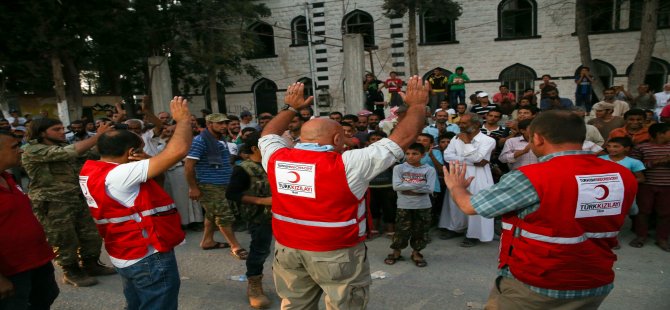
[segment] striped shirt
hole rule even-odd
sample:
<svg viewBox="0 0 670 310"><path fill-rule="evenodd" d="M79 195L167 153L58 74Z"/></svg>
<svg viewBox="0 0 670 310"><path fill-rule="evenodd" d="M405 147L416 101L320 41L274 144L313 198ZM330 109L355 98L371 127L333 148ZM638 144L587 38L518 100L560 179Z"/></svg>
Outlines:
<svg viewBox="0 0 670 310"><path fill-rule="evenodd" d="M637 145L630 154L630 157L637 159L643 162L646 168L644 171L645 180L644 184L660 186L670 186L670 166L666 165L653 166L652 161L662 159L670 155L670 143L662 144L656 144L649 142L648 142Z"/></svg>
<svg viewBox="0 0 670 310"><path fill-rule="evenodd" d="M507 128L503 126L498 126L498 128L494 130L488 130L485 126L484 124L480 129L481 132L486 135L497 140L501 138L505 138L509 136L511 131Z"/></svg>
<svg viewBox="0 0 670 310"><path fill-rule="evenodd" d="M223 141L219 141L219 150L221 154L221 160L223 164L219 166L210 165L207 158L207 146L201 136L197 136L193 138L191 148L186 158L197 160L195 167L196 176L198 183L218 185L225 185L229 184L230 179L232 172L232 167L230 163L230 152L228 148L227 143Z"/></svg>
<svg viewBox="0 0 670 310"><path fill-rule="evenodd" d="M540 199L534 187L526 176L518 170L515 170L502 176L500 182L489 188L481 191L471 197L471 203L476 212L480 215L487 218L491 218L516 211L519 218L524 218L529 214L537 210L540 205ZM554 290L527 285L529 289L537 293L551 298L562 299L581 298L585 297L600 296L608 293L614 288L612 283L600 287L584 290ZM539 162L545 162L555 157L573 155L591 154L590 152L578 151L565 151L547 155L539 158ZM505 266L499 270L499 275L510 278L514 278L508 267ZM514 235L519 235L518 228Z"/></svg>
<svg viewBox="0 0 670 310"><path fill-rule="evenodd" d="M471 107L470 112L475 113L483 117L484 116L491 110L498 107L496 104L490 103L485 107L484 107L479 104L472 106L472 109Z"/></svg>

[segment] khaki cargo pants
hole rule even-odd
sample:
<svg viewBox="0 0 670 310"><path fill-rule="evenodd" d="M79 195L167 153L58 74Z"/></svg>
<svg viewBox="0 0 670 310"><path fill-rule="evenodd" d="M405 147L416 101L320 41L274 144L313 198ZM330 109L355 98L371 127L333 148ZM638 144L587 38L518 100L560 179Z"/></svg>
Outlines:
<svg viewBox="0 0 670 310"><path fill-rule="evenodd" d="M318 305L321 295L325 292L325 304L328 309L365 309L368 302L369 288L371 282L369 262L367 258L367 247L362 242L355 246L344 249L322 252L299 250L283 246L279 242L275 242L275 258L273 262L273 275L277 293L282 299L282 309L318 309Z"/></svg>

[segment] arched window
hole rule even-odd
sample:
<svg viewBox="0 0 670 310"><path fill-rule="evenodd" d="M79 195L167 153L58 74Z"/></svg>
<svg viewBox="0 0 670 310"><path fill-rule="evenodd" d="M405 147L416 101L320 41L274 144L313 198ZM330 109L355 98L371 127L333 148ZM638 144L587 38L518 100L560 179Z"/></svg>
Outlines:
<svg viewBox="0 0 670 310"><path fill-rule="evenodd" d="M363 38L365 47L375 47L374 32L374 22L372 16L366 12L359 10L354 10L345 16L343 20L343 27L346 31L346 33L359 33L363 35Z"/></svg>
<svg viewBox="0 0 670 310"><path fill-rule="evenodd" d="M254 98L256 109L256 114L258 115L265 112L271 113L272 115L276 115L278 111L277 102L277 98L276 94L277 90L277 85L272 81L266 78L262 78L253 84L252 89L254 94Z"/></svg>
<svg viewBox="0 0 670 310"><path fill-rule="evenodd" d="M300 78L297 82L303 83L304 85L304 95L305 99L309 97L314 95L313 89L312 80L311 78L303 77L304 78Z"/></svg>
<svg viewBox="0 0 670 310"><path fill-rule="evenodd" d="M448 70L441 67L436 67L426 72L422 77L424 81L426 81L434 74L434 70L441 70L443 75L447 77L449 77L452 73L452 72Z"/></svg>
<svg viewBox="0 0 670 310"><path fill-rule="evenodd" d="M293 46L300 46L308 44L308 28L305 16L299 16L294 18L291 24L291 37Z"/></svg>
<svg viewBox="0 0 670 310"><path fill-rule="evenodd" d="M645 76L644 83L649 85L650 89L655 92L663 91L663 86L668 80L668 74L670 74L670 64L663 60L654 57L653 56ZM627 69L626 73L629 77L632 67L632 63Z"/></svg>
<svg viewBox="0 0 670 310"><path fill-rule="evenodd" d="M499 38L503 39L522 38L532 37L537 35L536 30L536 18L537 6L535 0L503 0L498 7L498 24Z"/></svg>
<svg viewBox="0 0 670 310"><path fill-rule="evenodd" d="M601 60L595 59L593 63L594 68L591 69L592 75L594 71L597 73L597 77L602 83L605 88L610 88L613 84L613 79L616 74L616 68L611 64ZM575 72L575 76L578 76L581 70L582 66L579 66Z"/></svg>
<svg viewBox="0 0 670 310"><path fill-rule="evenodd" d="M501 84L506 86L509 88L510 92L514 93L517 98L522 95L525 89L534 89L534 82L537 77L536 72L531 68L527 66L517 63L506 68L501 71L499 78Z"/></svg>
<svg viewBox="0 0 670 310"><path fill-rule="evenodd" d="M276 56L275 53L274 36L274 32L272 26L266 23L262 22L257 22L250 27L249 30L256 44L252 51L250 56L253 58L263 58Z"/></svg>
<svg viewBox="0 0 670 310"><path fill-rule="evenodd" d="M438 14L431 11L426 11L421 16L420 26L421 42L423 44L452 42L456 42L455 33L455 23L453 19L440 19Z"/></svg>

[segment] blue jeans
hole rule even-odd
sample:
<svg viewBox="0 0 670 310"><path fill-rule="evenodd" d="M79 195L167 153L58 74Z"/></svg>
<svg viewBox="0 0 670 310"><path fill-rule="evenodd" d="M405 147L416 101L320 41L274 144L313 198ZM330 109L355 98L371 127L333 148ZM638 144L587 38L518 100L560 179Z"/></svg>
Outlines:
<svg viewBox="0 0 670 310"><path fill-rule="evenodd" d="M454 90L450 91L450 108L455 109L458 103L457 100L461 103L466 103L465 100L465 89L460 89L458 90Z"/></svg>
<svg viewBox="0 0 670 310"><path fill-rule="evenodd" d="M430 103L431 113L435 113L433 112L440 106L440 102L445 100L447 93L446 89L445 91L439 92L434 92L430 97Z"/></svg>
<svg viewBox="0 0 670 310"><path fill-rule="evenodd" d="M126 310L133 310L140 309L144 310L165 309L177 309L178 305L178 297L180 285L180 278L176 261L174 250L164 253L155 253L126 268L116 268L117 272L121 275L127 306Z"/></svg>
<svg viewBox="0 0 670 310"><path fill-rule="evenodd" d="M16 274L8 277L13 284L15 289L15 295L4 299L0 299L0 310L27 310L50 309L51 305L59 294L59 289L55 280L53 264L50 262L39 267Z"/></svg>
<svg viewBox="0 0 670 310"><path fill-rule="evenodd" d="M266 259L270 253L270 248L272 241L272 226L270 222L262 224L250 223L249 226L249 230L251 237L250 250L246 262L247 271L246 274L247 277L259 275L263 274L263 266Z"/></svg>
<svg viewBox="0 0 670 310"><path fill-rule="evenodd" d="M591 94L589 93L584 94L580 93L576 93L575 95L576 103L575 101L576 106L581 106L585 107L586 111L590 113L592 106L591 98Z"/></svg>

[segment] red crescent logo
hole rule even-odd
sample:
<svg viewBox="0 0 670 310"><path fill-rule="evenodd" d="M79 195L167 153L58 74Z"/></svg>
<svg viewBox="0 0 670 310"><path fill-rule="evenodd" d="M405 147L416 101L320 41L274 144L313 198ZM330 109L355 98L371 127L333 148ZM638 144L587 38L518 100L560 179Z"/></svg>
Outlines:
<svg viewBox="0 0 670 310"><path fill-rule="evenodd" d="M300 176L297 172L293 171L290 171L289 173L294 175L295 176L295 180L292 181L290 180L287 181L291 183L296 183L300 181Z"/></svg>
<svg viewBox="0 0 670 310"><path fill-rule="evenodd" d="M596 197L597 200L603 200L609 196L609 188L606 186L601 184L594 187L594 189L598 188L602 188L604 192L602 196L600 197Z"/></svg>

